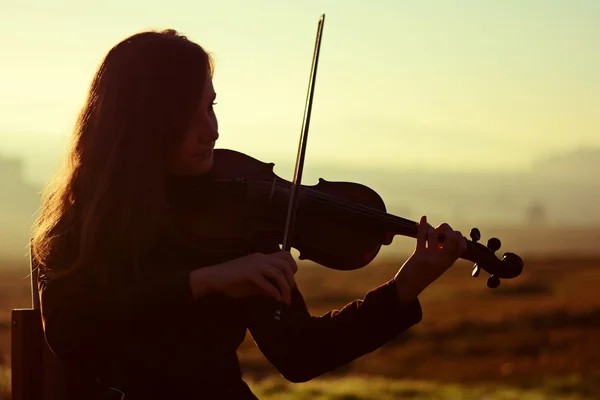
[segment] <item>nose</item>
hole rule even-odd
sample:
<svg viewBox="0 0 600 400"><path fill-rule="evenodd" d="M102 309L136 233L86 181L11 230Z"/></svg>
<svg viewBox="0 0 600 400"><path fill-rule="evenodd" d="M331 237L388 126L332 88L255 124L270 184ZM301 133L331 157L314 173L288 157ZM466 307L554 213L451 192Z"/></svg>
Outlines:
<svg viewBox="0 0 600 400"><path fill-rule="evenodd" d="M218 127L218 122L214 114L209 117L204 126L204 129L202 129L201 141L208 142L215 142L219 138Z"/></svg>
<svg viewBox="0 0 600 400"><path fill-rule="evenodd" d="M195 137L196 141L202 143L215 142L219 138L218 127L212 123L208 122L203 124L195 129Z"/></svg>
<svg viewBox="0 0 600 400"><path fill-rule="evenodd" d="M199 138L201 142L215 142L218 140L219 136L218 130L214 127L211 127L207 129L200 135L199 134Z"/></svg>

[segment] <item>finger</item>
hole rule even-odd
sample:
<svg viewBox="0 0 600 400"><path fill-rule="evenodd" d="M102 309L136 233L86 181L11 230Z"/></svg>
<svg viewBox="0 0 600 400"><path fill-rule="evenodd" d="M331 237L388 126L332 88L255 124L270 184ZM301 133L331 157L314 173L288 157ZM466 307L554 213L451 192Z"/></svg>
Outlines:
<svg viewBox="0 0 600 400"><path fill-rule="evenodd" d="M438 246L438 235L434 228L429 224L427 224L427 233L428 249L431 250L437 250Z"/></svg>
<svg viewBox="0 0 600 400"><path fill-rule="evenodd" d="M279 268L273 265L268 265L263 272L263 274L275 281L276 284L283 299L287 302L291 295L291 290L287 280L284 275Z"/></svg>
<svg viewBox="0 0 600 400"><path fill-rule="evenodd" d="M444 235L444 242L440 245L443 253L452 254L456 247L457 243L456 237L452 229L448 223L444 223L436 228L436 232L440 234Z"/></svg>
<svg viewBox="0 0 600 400"><path fill-rule="evenodd" d="M298 271L298 267L296 261L290 252L285 252L286 256L286 258L291 268L292 273L294 274Z"/></svg>
<svg viewBox="0 0 600 400"><path fill-rule="evenodd" d="M427 231L427 221L426 216L422 216L419 223L417 225L417 242L416 247L417 251L423 251L426 249Z"/></svg>
<svg viewBox="0 0 600 400"><path fill-rule="evenodd" d="M447 233L453 234L454 231L453 230L448 223L443 223L434 229L440 234L449 234Z"/></svg>
<svg viewBox="0 0 600 400"><path fill-rule="evenodd" d="M291 287L289 282L284 273L276 265L272 265L271 269L266 271L265 274L272 279L276 280L277 286L282 296L282 299L287 302L291 295Z"/></svg>
<svg viewBox="0 0 600 400"><path fill-rule="evenodd" d="M467 248L467 243L466 239L460 231L454 231L454 235L456 236L457 240L457 244L455 248L455 256L458 258L462 256L466 250Z"/></svg>
<svg viewBox="0 0 600 400"><path fill-rule="evenodd" d="M284 272L285 275L291 287L295 287L295 281L294 274L298 271L298 267L296 262L289 252L283 252L273 253L273 256L270 261Z"/></svg>
<svg viewBox="0 0 600 400"><path fill-rule="evenodd" d="M288 260L284 260L275 258L272 261L273 265L277 267L284 275L287 281L290 288L292 288L296 286L294 275L294 268L295 262L290 263Z"/></svg>
<svg viewBox="0 0 600 400"><path fill-rule="evenodd" d="M271 254L277 258L282 259L288 262L289 263L294 274L298 271L298 267L296 262L294 258L289 251L281 251L279 252Z"/></svg>
<svg viewBox="0 0 600 400"><path fill-rule="evenodd" d="M435 230L438 235L438 248L441 249L445 247L449 244L451 239L447 238L448 232L452 233L453 232L450 228L449 230L449 225L446 223L442 223L435 228ZM444 240L439 240L440 235L444 236Z"/></svg>
<svg viewBox="0 0 600 400"><path fill-rule="evenodd" d="M390 245L393 241L395 234L392 232L386 232L384 235L383 244L386 245Z"/></svg>
<svg viewBox="0 0 600 400"><path fill-rule="evenodd" d="M270 281L261 275L256 275L253 280L254 284L259 288L260 288L262 292L271 296L278 301L282 303L283 299L277 287Z"/></svg>

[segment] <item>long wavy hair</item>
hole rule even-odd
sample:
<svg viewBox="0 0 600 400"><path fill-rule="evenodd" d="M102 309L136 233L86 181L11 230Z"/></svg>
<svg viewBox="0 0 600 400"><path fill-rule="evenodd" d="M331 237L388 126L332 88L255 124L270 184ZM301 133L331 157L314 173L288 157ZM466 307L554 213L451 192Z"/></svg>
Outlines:
<svg viewBox="0 0 600 400"><path fill-rule="evenodd" d="M141 257L155 244L162 229L170 224L166 206L165 183L167 172L168 151L180 143L195 113L206 82L207 71L213 75L213 62L211 56L200 46L174 30L143 32L130 36L112 48L101 63L94 77L85 103L77 120L63 166L43 190L40 213L33 228L32 253L41 271L47 274L61 273L80 268L92 268L108 279L110 267L124 273L136 272Z"/></svg>

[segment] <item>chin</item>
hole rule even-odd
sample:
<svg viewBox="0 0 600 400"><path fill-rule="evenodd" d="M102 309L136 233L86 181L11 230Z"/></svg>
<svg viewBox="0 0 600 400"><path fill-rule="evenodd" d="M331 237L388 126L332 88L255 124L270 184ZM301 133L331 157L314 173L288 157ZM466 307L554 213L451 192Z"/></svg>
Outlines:
<svg viewBox="0 0 600 400"><path fill-rule="evenodd" d="M194 165L192 174L198 175L207 173L212 169L213 165L213 158L212 156L209 158L204 160L200 160Z"/></svg>
<svg viewBox="0 0 600 400"><path fill-rule="evenodd" d="M182 176L193 176L202 175L207 173L212 169L214 162L212 154L210 157L200 158L189 158L183 162L173 165L168 170L175 175Z"/></svg>

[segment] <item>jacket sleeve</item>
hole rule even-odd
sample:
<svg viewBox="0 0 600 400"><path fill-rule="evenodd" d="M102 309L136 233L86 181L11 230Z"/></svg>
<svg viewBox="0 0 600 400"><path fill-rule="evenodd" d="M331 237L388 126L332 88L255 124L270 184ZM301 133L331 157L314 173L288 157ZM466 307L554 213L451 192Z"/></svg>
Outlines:
<svg viewBox="0 0 600 400"><path fill-rule="evenodd" d="M136 286L108 291L101 291L89 271L82 269L55 278L38 280L41 313L45 337L50 348L62 362L74 362L79 366L95 372L124 363L133 362L148 350L147 346L161 346L166 330L176 329L178 324L185 324L185 319L176 317L180 312L193 306L194 300L189 282L189 271L165 271L155 274Z"/></svg>
<svg viewBox="0 0 600 400"><path fill-rule="evenodd" d="M277 304L273 299L265 298L260 299L254 304L250 313L249 329L255 342L266 357L287 380L294 382L305 382L350 362L377 349L401 333L420 322L422 318L422 309L418 299L405 303L399 301L394 282L390 280L367 293L364 299L358 299L346 305L340 310L334 310L318 317L310 315L302 295L297 286L293 291L291 305L283 308L280 321L274 321L273 314Z"/></svg>

